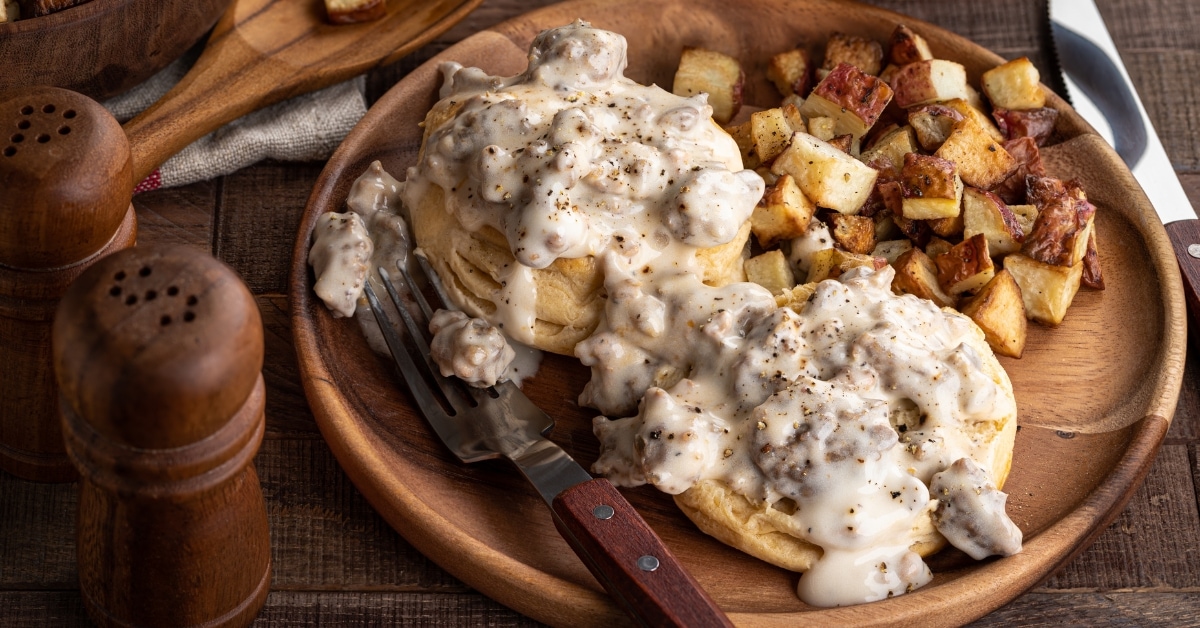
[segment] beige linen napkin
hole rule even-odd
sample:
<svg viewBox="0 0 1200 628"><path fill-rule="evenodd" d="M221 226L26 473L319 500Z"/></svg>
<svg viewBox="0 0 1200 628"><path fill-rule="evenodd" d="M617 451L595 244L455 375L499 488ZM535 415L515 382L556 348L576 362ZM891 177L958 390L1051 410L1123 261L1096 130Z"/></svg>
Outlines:
<svg viewBox="0 0 1200 628"><path fill-rule="evenodd" d="M179 186L228 174L265 159L288 161L320 161L328 158L366 111L364 75L319 91L296 97L242 117L196 141L168 160L136 186L135 194L155 189ZM189 55L176 61L135 88L102 104L120 121L125 122L153 104L183 77L196 58Z"/></svg>

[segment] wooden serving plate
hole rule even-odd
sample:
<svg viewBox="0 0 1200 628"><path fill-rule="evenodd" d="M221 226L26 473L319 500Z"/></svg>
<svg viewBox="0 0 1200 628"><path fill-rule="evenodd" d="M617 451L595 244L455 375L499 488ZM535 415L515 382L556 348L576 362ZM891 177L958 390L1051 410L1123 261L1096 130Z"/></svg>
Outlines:
<svg viewBox="0 0 1200 628"><path fill-rule="evenodd" d="M928 39L936 56L964 62L973 81L1003 59L963 39L925 23L876 8L825 0L688 1L584 0L541 9L468 38L422 66L380 99L334 155L315 186L298 238L290 284L295 336L305 390L327 442L353 481L382 515L413 544L460 579L514 609L550 624L577 626L622 623L625 619L554 530L547 508L510 466L497 462L466 466L452 458L413 409L388 360L369 351L355 321L333 318L314 295L306 261L314 219L325 211L342 211L350 184L375 158L398 177L414 162L421 135L418 124L437 97L439 61L453 60L504 75L524 70L527 46L537 32L581 17L628 38L632 79L669 86L683 45L701 45L739 57L748 73L747 104L773 107L780 98L763 75L769 55L804 41L818 49L833 30L886 41L894 25L903 21ZM1148 470L1172 417L1181 382L1185 345L1185 312L1176 261L1166 235L1142 192L1120 160L1062 100L1051 95L1051 104L1063 112L1056 132L1058 144L1043 151L1052 175L1079 179L1098 208L1097 225L1107 290L1080 292L1064 323L1055 330L1032 324L1024 358L1002 360L1014 383L1021 425L1007 490L1010 514L1025 532L1025 550L1014 557L973 562L951 549L931 558L935 581L912 594L856 607L819 609L803 605L794 593L798 576L739 553L702 534L679 513L668 496L645 486L624 493L734 621L742 625L867 625L884 624L957 625L978 618L1039 583L1091 543L1123 507ZM593 413L574 403L588 373L571 359L550 355L525 390L559 421L551 436L586 466L595 460L598 447L589 427Z"/></svg>
<svg viewBox="0 0 1200 628"><path fill-rule="evenodd" d="M99 100L118 94L143 81L184 53L213 26L231 0L92 0L84 4L46 16L0 24L0 91L9 88L43 85L67 88Z"/></svg>

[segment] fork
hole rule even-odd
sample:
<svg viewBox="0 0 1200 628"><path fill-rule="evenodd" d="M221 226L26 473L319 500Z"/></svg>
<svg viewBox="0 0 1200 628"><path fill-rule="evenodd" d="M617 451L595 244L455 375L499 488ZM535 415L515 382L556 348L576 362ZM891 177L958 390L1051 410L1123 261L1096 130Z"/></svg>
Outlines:
<svg viewBox="0 0 1200 628"><path fill-rule="evenodd" d="M606 478L594 478L546 435L555 422L511 382L504 382L487 389L473 388L456 379L443 377L431 360L427 333L413 318L387 268L378 268L379 279L400 317L411 347L406 343L368 280L364 292L402 377L422 414L452 453L464 464L503 457L509 459L534 487L549 506L557 530L618 605L638 623L647 626L732 626L731 622L622 495ZM443 304L450 303L429 261L418 253L411 271L397 264L406 292L428 322L434 311L413 276L419 267Z"/></svg>

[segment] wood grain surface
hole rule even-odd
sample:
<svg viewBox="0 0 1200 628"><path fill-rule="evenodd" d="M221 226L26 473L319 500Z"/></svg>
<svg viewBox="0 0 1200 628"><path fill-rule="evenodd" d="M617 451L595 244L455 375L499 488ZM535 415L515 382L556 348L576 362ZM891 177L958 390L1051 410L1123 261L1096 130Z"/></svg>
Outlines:
<svg viewBox="0 0 1200 628"><path fill-rule="evenodd" d="M257 625L457 625L532 626L538 624L471 589L429 560L391 529L349 481L322 438L300 387L285 292L294 234L321 165L264 163L216 180L135 197L141 242L186 242L213 252L241 273L257 297L265 331L266 437L256 460L271 525L273 586ZM1200 625L1200 519L1197 503L1200 474L1200 358L1191 353L1172 423L1141 488L1090 547L1030 592L976 622L980 626L1170 626ZM89 626L79 592L74 541L77 486L36 484L0 473L0 623L13 626ZM1168 0L1098 0L1116 41L1193 204L1200 203L1200 135L1200 83L1186 79L1200 72L1200 6ZM1028 54L1050 79L1044 1L1000 0L986 3L921 0L879 0L873 3L938 24L1009 58ZM414 55L368 75L369 96L374 100L417 65L460 39L546 2L486 0L469 18ZM1091 364L1063 364L1063 369L1088 370Z"/></svg>

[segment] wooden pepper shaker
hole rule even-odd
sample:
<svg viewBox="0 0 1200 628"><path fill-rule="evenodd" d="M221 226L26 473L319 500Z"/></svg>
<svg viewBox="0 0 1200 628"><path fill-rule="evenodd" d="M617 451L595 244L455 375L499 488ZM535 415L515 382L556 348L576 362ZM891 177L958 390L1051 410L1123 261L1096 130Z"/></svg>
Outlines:
<svg viewBox="0 0 1200 628"><path fill-rule="evenodd" d="M0 371L0 468L28 480L69 481L77 477L63 447L50 345L53 314L64 291L96 259L134 244L137 226L131 198L134 185L129 144L120 126L102 106L80 94L52 87L36 87L0 93Z"/></svg>
<svg viewBox="0 0 1200 628"><path fill-rule="evenodd" d="M100 626L233 626L250 624L269 593L271 569L268 524L262 493L253 462L264 433L263 331L255 300L234 271L200 250L179 245L140 247L119 252L96 263L72 285L62 300L54 325L54 362L61 394L63 430L68 452L81 474L77 537L80 585L89 614Z"/></svg>

